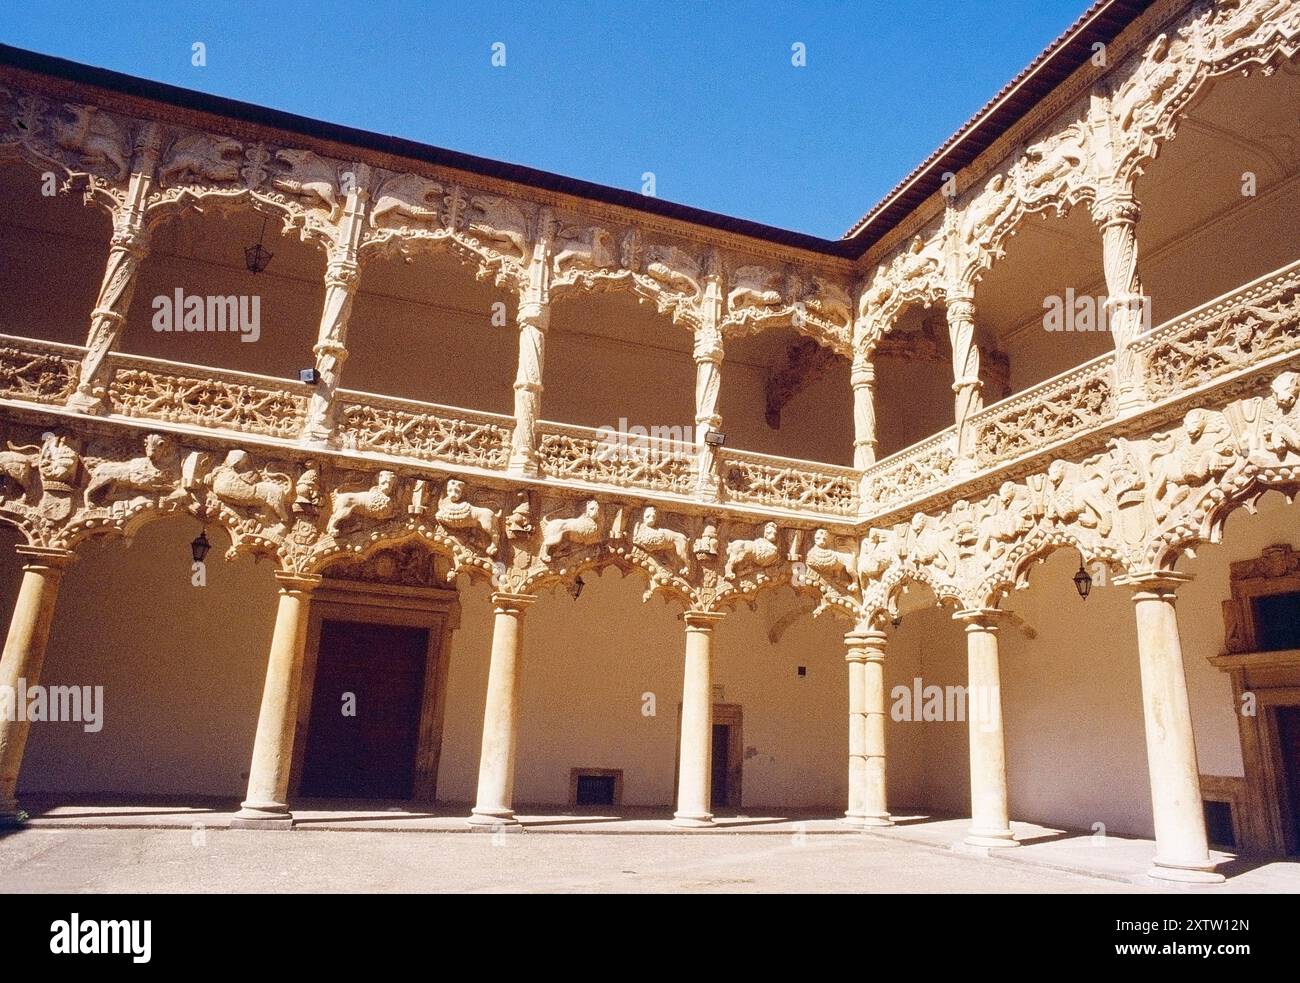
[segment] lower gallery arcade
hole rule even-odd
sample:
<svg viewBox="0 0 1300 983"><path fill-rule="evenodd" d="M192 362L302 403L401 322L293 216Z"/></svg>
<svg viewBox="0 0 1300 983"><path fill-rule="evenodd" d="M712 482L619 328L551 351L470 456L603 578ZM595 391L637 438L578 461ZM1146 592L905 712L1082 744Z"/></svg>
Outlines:
<svg viewBox="0 0 1300 983"><path fill-rule="evenodd" d="M642 603L639 579L611 569L588 572L580 598L561 588L529 596L494 595L482 581L447 580L441 557L415 542L313 576L289 579L249 559L209 562L206 587L190 585L191 518L174 517L144 525L131 540L89 541L61 574L43 669L26 667L45 687L103 685L102 727L68 721L29 727L25 752L14 758L14 723L6 723L5 794L13 810L13 761L22 763L17 798L243 798L252 823L287 825L293 801L339 799L463 806L472 823L507 821L524 805L562 812L582 803L659 814L681 826L709 825L709 815L842 815L863 826L915 815L972 815L970 843L1012 847L1008 817L1067 829L1158 837L1153 798L1193 795L1213 845L1256 853L1295 853L1298 840L1297 718L1300 713L1300 641L1292 636L1300 567L1294 507L1270 493L1254 515L1234 513L1223 536L1165 584L1128 586L1099 576L1085 602L1071 580L1079 555L1065 548L1047 557L998 612L949 612L920 584L903 594L895 624L845 635L842 620L808 617L814 602L783 587L721 617L680 614L672 604ZM1149 761L1138 623L1181 644L1194 758ZM59 560L5 549L1 584L11 610L27 576L5 656L22 633L33 578L58 578ZM1197 831L1186 842L1177 828L1161 840L1187 853L1167 858L1180 872L1197 865ZM970 685L966 708L930 695Z"/></svg>

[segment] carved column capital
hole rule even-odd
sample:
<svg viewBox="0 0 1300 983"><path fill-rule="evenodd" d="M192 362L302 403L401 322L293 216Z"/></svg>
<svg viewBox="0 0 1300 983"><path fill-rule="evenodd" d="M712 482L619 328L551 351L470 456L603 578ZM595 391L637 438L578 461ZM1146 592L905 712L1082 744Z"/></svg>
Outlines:
<svg viewBox="0 0 1300 983"><path fill-rule="evenodd" d="M1135 226L1140 218L1140 204L1132 193L1125 191L1104 191L1093 204L1091 210L1093 219L1103 230L1111 226Z"/></svg>
<svg viewBox="0 0 1300 983"><path fill-rule="evenodd" d="M1191 582L1195 577L1191 574L1175 571L1167 571L1155 570L1122 575L1114 578L1113 583L1118 586L1128 586L1135 589L1135 600L1151 598L1160 598L1172 600L1177 590L1181 585Z"/></svg>
<svg viewBox="0 0 1300 983"><path fill-rule="evenodd" d="M76 560L77 554L69 549L35 546L21 544L15 547L15 552L23 561L23 570L38 570L63 571Z"/></svg>
<svg viewBox="0 0 1300 983"><path fill-rule="evenodd" d="M877 629L855 629L844 636L846 648L846 661L850 663L861 662L884 662L887 639L886 633Z"/></svg>
<svg viewBox="0 0 1300 983"><path fill-rule="evenodd" d="M983 632L996 633L1007 612L996 608L975 608L959 610L953 614L953 619L965 624L967 632Z"/></svg>
<svg viewBox="0 0 1300 983"><path fill-rule="evenodd" d="M513 615L520 618L529 607L538 600L537 595L523 594L507 592L495 592L490 596L495 612Z"/></svg>

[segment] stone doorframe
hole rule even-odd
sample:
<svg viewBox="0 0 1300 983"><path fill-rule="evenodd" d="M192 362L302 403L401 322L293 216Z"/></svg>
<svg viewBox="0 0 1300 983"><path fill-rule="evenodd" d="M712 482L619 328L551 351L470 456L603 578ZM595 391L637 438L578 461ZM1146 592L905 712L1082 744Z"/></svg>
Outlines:
<svg viewBox="0 0 1300 983"><path fill-rule="evenodd" d="M1259 597L1300 591L1300 552L1283 543L1265 548L1258 557L1230 564L1231 598L1223 602L1226 653L1208 658L1211 664L1230 675L1245 775L1241 778L1201 777L1206 799L1232 802L1239 847L1245 852L1272 855L1300 852L1295 817L1290 817L1284 765L1277 727L1277 707L1300 706L1300 650L1257 651L1254 600Z"/></svg>
<svg viewBox="0 0 1300 983"><path fill-rule="evenodd" d="M459 627L460 605L455 589L365 583L327 577L311 596L290 781L290 795L297 796L301 781L323 621L334 620L393 625L430 629L419 723L412 801L429 804L436 801L437 776L441 752L447 683L453 632Z"/></svg>
<svg viewBox="0 0 1300 983"><path fill-rule="evenodd" d="M734 739L729 743L727 768L728 776L728 789L731 790L735 805L729 805L724 808L740 808L743 801L742 787L744 754L743 737L743 706L739 704L713 702L712 707L711 724L731 725ZM677 710L677 738L674 764L673 789L677 788L680 770L681 750L680 736L682 707L679 702ZM711 803L715 808L719 803Z"/></svg>

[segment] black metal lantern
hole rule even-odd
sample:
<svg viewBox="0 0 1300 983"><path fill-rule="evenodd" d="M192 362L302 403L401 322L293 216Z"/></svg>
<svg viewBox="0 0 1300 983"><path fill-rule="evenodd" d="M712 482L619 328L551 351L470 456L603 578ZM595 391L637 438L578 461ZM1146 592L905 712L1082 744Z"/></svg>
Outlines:
<svg viewBox="0 0 1300 983"><path fill-rule="evenodd" d="M258 243L244 249L246 265L249 271L254 274L258 274L266 269L273 256L263 245L267 221L265 217Z"/></svg>
<svg viewBox="0 0 1300 983"><path fill-rule="evenodd" d="M584 582L579 575L570 586L569 591L575 601L579 598L585 586Z"/></svg>
<svg viewBox="0 0 1300 983"><path fill-rule="evenodd" d="M198 563L202 563L210 549L211 545L206 536L206 529L200 531L200 535L191 542L191 552L194 562Z"/></svg>
<svg viewBox="0 0 1300 983"><path fill-rule="evenodd" d="M1092 579L1085 569L1081 560L1079 569L1072 579L1081 598L1085 600L1088 598L1092 585Z"/></svg>

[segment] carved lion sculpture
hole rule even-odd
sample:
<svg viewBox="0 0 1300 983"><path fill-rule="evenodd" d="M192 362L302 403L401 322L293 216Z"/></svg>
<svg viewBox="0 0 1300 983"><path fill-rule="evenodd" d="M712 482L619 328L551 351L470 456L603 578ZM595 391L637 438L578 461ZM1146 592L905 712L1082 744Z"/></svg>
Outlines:
<svg viewBox="0 0 1300 983"><path fill-rule="evenodd" d="M477 529L490 540L486 550L487 555L495 557L499 547L499 527L501 512L473 505L464 499L465 483L461 480L452 478L447 481L445 493L439 503L434 518L447 529Z"/></svg>
<svg viewBox="0 0 1300 983"><path fill-rule="evenodd" d="M305 200L309 207L320 207L327 211L331 219L336 218L340 208L337 191L337 170L334 164L307 150L281 149L275 154L278 160L290 168L286 173L276 175L272 181L273 187Z"/></svg>
<svg viewBox="0 0 1300 983"><path fill-rule="evenodd" d="M853 551L841 551L832 548L828 530L820 528L815 531L813 545L807 552L805 559L806 566L825 579L833 582L847 578L849 590L854 591L860 588L857 558Z"/></svg>
<svg viewBox="0 0 1300 983"><path fill-rule="evenodd" d="M614 236L606 229L595 227L582 234L578 230L564 229L556 245L554 268L561 272L570 267L577 267L598 270L610 269L618 265L619 251Z"/></svg>
<svg viewBox="0 0 1300 983"><path fill-rule="evenodd" d="M701 271L699 263L689 254L675 246L653 246L650 250L646 273L669 289L694 296L699 294Z"/></svg>
<svg viewBox="0 0 1300 983"><path fill-rule="evenodd" d="M145 439L145 456L125 461L95 461L88 464L91 476L84 493L84 503L87 508L93 507L97 497L108 499L131 493L150 495L167 492L174 496L183 495L184 491L177 488L179 451L169 438L157 434L150 434Z"/></svg>
<svg viewBox="0 0 1300 983"><path fill-rule="evenodd" d="M33 473L42 447L35 445L17 446L10 442L8 451L0 451L0 501L10 497L7 493L13 485L18 488L17 498L25 497L32 486Z"/></svg>
<svg viewBox="0 0 1300 983"><path fill-rule="evenodd" d="M371 227L378 227L386 222L398 226L412 223L417 225L437 223L439 215L439 206L444 190L442 185L410 173L398 175L385 182L370 212L369 220Z"/></svg>
<svg viewBox="0 0 1300 983"><path fill-rule="evenodd" d="M517 205L504 198L493 196L478 196L473 199L468 231L487 242L508 243L521 258L528 255L526 238L527 222L525 215Z"/></svg>
<svg viewBox="0 0 1300 983"><path fill-rule="evenodd" d="M778 528L775 522L768 522L764 527L764 533L761 538L749 540L733 540L727 543L724 577L729 580L736 576L737 568L744 569L747 565L765 569L778 561L779 555L777 544Z"/></svg>
<svg viewBox="0 0 1300 983"><path fill-rule="evenodd" d="M326 530L328 536L336 535L340 525L358 516L375 521L381 521L392 517L397 511L396 491L398 486L395 472L385 470L379 472L375 485L363 491L339 491L333 495L333 507Z"/></svg>
<svg viewBox="0 0 1300 983"><path fill-rule="evenodd" d="M294 484L289 475L260 471L252 467L251 460L246 450L234 449L229 452L224 461L207 476L206 482L218 499L229 505L260 508L277 518L283 525L288 526L291 521L289 508Z"/></svg>
<svg viewBox="0 0 1300 983"><path fill-rule="evenodd" d="M112 117L100 113L95 107L71 104L66 104L64 108L74 116L70 122L54 121L51 127L57 144L62 148L78 154L87 167L111 168L110 178L116 181L124 178L129 170L127 139L121 127Z"/></svg>
<svg viewBox="0 0 1300 983"><path fill-rule="evenodd" d="M587 502L582 515L576 517L560 518L544 517L542 521L542 543L537 557L544 563L551 562L550 550L568 541L581 546L595 545L601 538L599 503L594 499Z"/></svg>
<svg viewBox="0 0 1300 983"><path fill-rule="evenodd" d="M240 142L228 137L220 137L202 133L192 133L179 137L172 146L166 159L158 171L159 182L164 186L203 181L214 182L230 182L238 179L243 147Z"/></svg>
<svg viewBox="0 0 1300 983"><path fill-rule="evenodd" d="M779 276L764 267L752 265L741 267L735 271L734 278L735 285L728 295L728 309L733 310L744 308L769 308L779 306L782 301L781 293L775 286Z"/></svg>
<svg viewBox="0 0 1300 983"><path fill-rule="evenodd" d="M653 556L669 553L676 557L680 573L686 576L689 572L690 562L686 535L677 531L660 527L657 518L657 509L649 505L644 511L642 519L633 532L633 544Z"/></svg>

